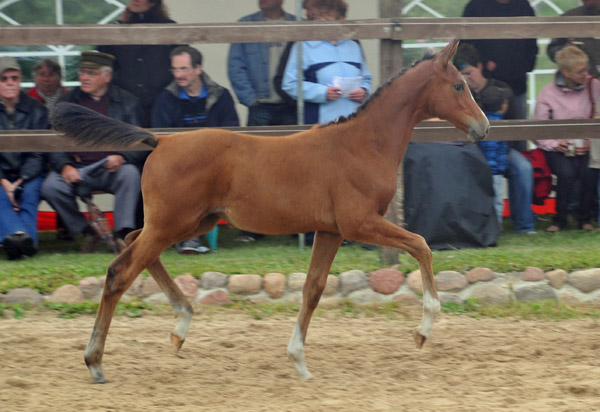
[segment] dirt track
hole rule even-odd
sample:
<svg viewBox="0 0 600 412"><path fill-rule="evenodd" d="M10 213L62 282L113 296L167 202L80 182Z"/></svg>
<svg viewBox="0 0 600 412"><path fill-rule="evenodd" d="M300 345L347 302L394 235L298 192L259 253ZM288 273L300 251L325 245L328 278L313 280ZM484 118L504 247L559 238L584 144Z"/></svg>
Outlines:
<svg viewBox="0 0 600 412"><path fill-rule="evenodd" d="M83 353L93 322L93 318L59 319L53 314L28 314L24 320L0 319L0 410L8 411L270 411L584 411L600 410L600 325L590 320L573 320L556 323L550 322L480 319L444 315L439 318L430 340L422 351L416 351L410 334L417 321L391 320L384 317L344 317L330 313L313 318L307 342L307 364L314 378L307 382L298 380L285 355L287 342L296 318L285 315L259 321L235 312L196 315L179 358L171 353L168 336L175 319L166 315L151 315L136 319L118 317L113 321L104 359L104 370L109 382L105 385L93 385L83 361Z"/></svg>

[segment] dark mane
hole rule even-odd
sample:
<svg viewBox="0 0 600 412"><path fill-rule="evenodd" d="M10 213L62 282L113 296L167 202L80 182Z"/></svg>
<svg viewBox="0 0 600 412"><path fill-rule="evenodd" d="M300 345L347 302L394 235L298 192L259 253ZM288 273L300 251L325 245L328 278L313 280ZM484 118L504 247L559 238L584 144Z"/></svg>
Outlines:
<svg viewBox="0 0 600 412"><path fill-rule="evenodd" d="M436 53L432 53L431 50L428 50L421 59L414 62L411 66L403 68L402 70L391 77L384 83L373 93L358 107L356 111L348 116L341 116L337 119L328 123L320 125L319 127L326 127L332 125L343 123L353 119L355 117L368 106L370 102L378 97L384 89L391 85L397 78L403 75L406 71L415 67L420 63L424 61L430 60L435 57Z"/></svg>

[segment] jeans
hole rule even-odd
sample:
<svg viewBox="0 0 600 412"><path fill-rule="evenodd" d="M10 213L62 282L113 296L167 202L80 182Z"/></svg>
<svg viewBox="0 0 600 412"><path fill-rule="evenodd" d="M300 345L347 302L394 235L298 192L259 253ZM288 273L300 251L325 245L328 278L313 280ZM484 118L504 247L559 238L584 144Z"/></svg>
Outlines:
<svg viewBox="0 0 600 412"><path fill-rule="evenodd" d="M7 236L19 231L24 232L33 238L35 245L38 245L37 224L37 214L40 196L40 189L44 178L41 176L31 180L24 184L22 198L19 212L15 212L11 203L4 189L0 188L0 240Z"/></svg>
<svg viewBox="0 0 600 412"><path fill-rule="evenodd" d="M286 103L276 104L258 103L257 105L249 107L248 120L247 126L289 125L293 125L297 123L297 119L296 106L287 104Z"/></svg>
<svg viewBox="0 0 600 412"><path fill-rule="evenodd" d="M510 214L515 232L526 232L533 231L535 220L531 205L533 197L533 169L531 163L518 151L514 149L509 149L506 176L508 178L509 194Z"/></svg>
<svg viewBox="0 0 600 412"><path fill-rule="evenodd" d="M556 190L556 215L554 216L553 223L562 229L566 227L569 209L569 202L574 191L577 186L579 187L578 206L575 215L579 226L589 222L593 218L594 202L594 198L596 190L595 170L588 167L588 155L568 157L559 152L544 151L548 165L553 173L557 177Z"/></svg>
<svg viewBox="0 0 600 412"><path fill-rule="evenodd" d="M502 218L504 206L503 196L504 180L504 175L493 175L494 200L494 206L496 213L500 229L502 227Z"/></svg>

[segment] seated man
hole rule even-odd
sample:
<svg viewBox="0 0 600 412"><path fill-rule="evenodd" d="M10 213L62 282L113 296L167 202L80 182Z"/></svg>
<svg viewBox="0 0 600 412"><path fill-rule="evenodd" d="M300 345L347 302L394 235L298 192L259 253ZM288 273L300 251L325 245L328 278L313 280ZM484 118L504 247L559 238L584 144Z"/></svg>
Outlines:
<svg viewBox="0 0 600 412"><path fill-rule="evenodd" d="M83 214L79 212L74 186L82 181L79 169L103 159L107 159L102 167L85 176L85 184L91 191L99 190L115 195L114 212L115 236L120 248L124 247L123 237L135 228L135 216L137 203L140 196L140 173L138 167L141 163L143 152L74 152L70 153L58 152L50 154L51 171L42 185L42 196L57 212L62 218L71 235L83 233L84 237L82 248L82 253L92 253L99 239ZM140 124L141 108L136 98L128 92L111 84L114 57L108 54L91 51L82 51L79 75L81 86L61 96L60 100L79 104L116 119L136 125Z"/></svg>
<svg viewBox="0 0 600 412"><path fill-rule="evenodd" d="M40 190L45 170L46 159L42 153L24 152L2 152L0 156L0 240L9 260L14 260L26 256L32 257L37 251L38 240L37 233L37 210L39 202ZM19 64L13 57L5 56L0 58L0 130L31 129L48 129L47 109L39 102L20 90L22 76Z"/></svg>
<svg viewBox="0 0 600 412"><path fill-rule="evenodd" d="M173 82L158 95L153 106L151 123L153 128L182 127L210 127L239 126L239 122L232 97L229 91L215 82L202 70L202 54L195 48L188 46L180 46L171 51L171 71L174 78ZM209 249L202 245L198 237L176 244L179 253L186 254L208 253Z"/></svg>

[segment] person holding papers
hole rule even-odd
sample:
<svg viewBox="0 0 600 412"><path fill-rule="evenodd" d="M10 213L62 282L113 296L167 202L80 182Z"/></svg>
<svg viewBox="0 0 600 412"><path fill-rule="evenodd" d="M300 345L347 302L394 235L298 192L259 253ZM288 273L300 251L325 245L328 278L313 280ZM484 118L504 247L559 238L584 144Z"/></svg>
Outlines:
<svg viewBox="0 0 600 412"><path fill-rule="evenodd" d="M298 99L298 54L297 47L302 47L302 79L303 98L305 102L304 119L305 124L326 123L337 120L340 116L347 116L353 113L368 95L371 89L371 74L366 64L363 52L359 43L352 40L336 40L332 41L311 41L295 43L292 47L283 75L282 90L294 99ZM343 0L315 0L310 5L310 12L316 21L325 21L342 20L346 17L347 5Z"/></svg>

